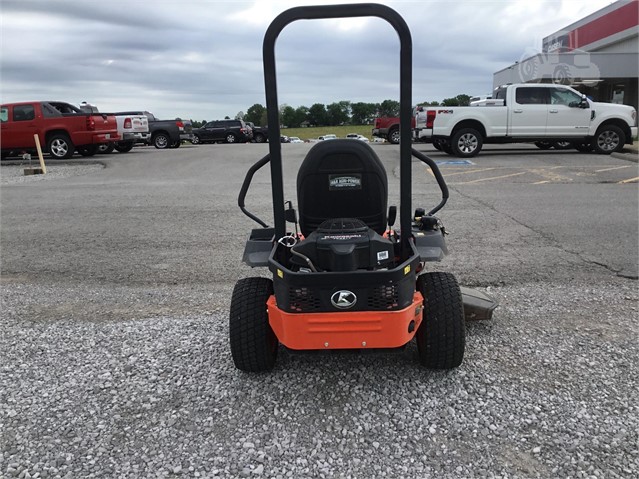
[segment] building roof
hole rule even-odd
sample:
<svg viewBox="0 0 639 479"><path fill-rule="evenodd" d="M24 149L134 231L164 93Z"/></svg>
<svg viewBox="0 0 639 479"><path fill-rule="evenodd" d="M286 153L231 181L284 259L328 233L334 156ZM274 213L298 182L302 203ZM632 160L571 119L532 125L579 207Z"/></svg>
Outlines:
<svg viewBox="0 0 639 479"><path fill-rule="evenodd" d="M542 52L547 53L556 52L563 53L577 49L585 51L594 51L637 35L639 31L639 0L619 0L578 21L571 24L543 39Z"/></svg>

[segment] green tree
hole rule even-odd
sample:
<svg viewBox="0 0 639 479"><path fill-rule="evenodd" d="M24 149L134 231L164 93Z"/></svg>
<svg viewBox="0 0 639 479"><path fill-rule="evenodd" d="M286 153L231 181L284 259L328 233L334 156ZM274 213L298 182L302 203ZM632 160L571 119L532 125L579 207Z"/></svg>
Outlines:
<svg viewBox="0 0 639 479"><path fill-rule="evenodd" d="M378 105L374 103L355 102L351 104L351 124L356 125L361 125L369 123L371 119L375 117L378 109Z"/></svg>
<svg viewBox="0 0 639 479"><path fill-rule="evenodd" d="M427 101L419 103L418 102L417 106L440 106L440 103L437 101Z"/></svg>
<svg viewBox="0 0 639 479"><path fill-rule="evenodd" d="M382 117L395 117L399 116L400 105L398 101L387 99L382 102L379 107L378 115Z"/></svg>
<svg viewBox="0 0 639 479"><path fill-rule="evenodd" d="M442 106L469 106L470 102L470 96L465 94L460 94L452 98L447 98L442 101Z"/></svg>
<svg viewBox="0 0 639 479"><path fill-rule="evenodd" d="M336 126L344 124L348 122L350 118L350 101L339 101L331 104L326 107L327 115L327 121L328 125L332 126Z"/></svg>
<svg viewBox="0 0 639 479"><path fill-rule="evenodd" d="M441 105L444 106L459 106L459 100L455 97L451 98L447 98L442 101Z"/></svg>
<svg viewBox="0 0 639 479"><path fill-rule="evenodd" d="M262 126L268 126L268 118L267 111L265 108L260 117L260 118L259 122L255 122L257 125Z"/></svg>
<svg viewBox="0 0 639 479"><path fill-rule="evenodd" d="M296 119L296 110L292 107L288 105L283 105L280 111L280 123L285 126L290 127L295 127Z"/></svg>
<svg viewBox="0 0 639 479"><path fill-rule="evenodd" d="M295 111L296 120L295 121L295 127L300 127L302 123L308 119L309 112L309 108L305 106L299 106Z"/></svg>
<svg viewBox="0 0 639 479"><path fill-rule="evenodd" d="M470 100L471 96L464 94L460 94L455 97L458 100L459 106L469 106L470 104Z"/></svg>
<svg viewBox="0 0 639 479"><path fill-rule="evenodd" d="M327 125L327 113L325 105L323 104L316 103L309 108L308 120L311 125L316 126L323 126Z"/></svg>
<svg viewBox="0 0 639 479"><path fill-rule="evenodd" d="M244 117L244 121L252 122L256 125L263 126L267 123L266 122L262 123L262 116L266 113L266 109L263 105L259 104L255 104L248 108Z"/></svg>

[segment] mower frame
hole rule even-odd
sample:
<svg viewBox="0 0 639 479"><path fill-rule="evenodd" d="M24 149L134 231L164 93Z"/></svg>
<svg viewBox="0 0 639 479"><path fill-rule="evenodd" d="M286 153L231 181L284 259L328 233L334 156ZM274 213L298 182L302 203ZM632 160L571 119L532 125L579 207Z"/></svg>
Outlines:
<svg viewBox="0 0 639 479"><path fill-rule="evenodd" d="M412 94L412 40L407 24L396 11L383 5L367 4L294 7L277 16L266 30L263 46L263 61L268 125L269 153L252 166L247 173L238 197L238 207L262 227L251 231L242 260L251 267L269 267L274 280L261 277L240 279L235 286L230 313L230 338L233 360L239 369L253 372L270 370L274 364L279 342L293 350L398 348L404 346L416 336L421 363L429 368L450 369L462 363L465 343L465 329L462 293L453 275L448 273L428 273L420 275L425 262L441 260L447 252L442 224L434 215L447 201L449 192L441 172L433 160L412 148L411 132ZM397 32L400 42L400 230L398 235L389 227L384 234L399 239L395 249L397 261L393 267L369 270L327 271L298 271L287 268L280 259L284 245L279 243L287 237L286 222L297 222L296 212L285 204L275 58L275 43L282 30L293 21L354 17L377 17L387 21ZM442 194L441 202L427 213L423 210L412 211L412 156L430 166ZM245 200L253 175L266 164L270 164L274 224L273 228L245 208ZM476 313L486 311L479 299L475 298ZM349 294L355 299L342 311L339 303L351 301ZM426 317L431 321L427 329L422 326Z"/></svg>

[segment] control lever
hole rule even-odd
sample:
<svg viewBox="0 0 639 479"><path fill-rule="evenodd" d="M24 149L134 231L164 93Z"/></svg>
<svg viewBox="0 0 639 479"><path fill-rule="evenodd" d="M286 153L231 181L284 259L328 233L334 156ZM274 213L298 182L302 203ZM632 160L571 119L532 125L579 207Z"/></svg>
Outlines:
<svg viewBox="0 0 639 479"><path fill-rule="evenodd" d="M285 211L285 219L287 222L294 223L295 225L295 233L297 237L298 235L298 220L297 216L296 211L292 206L292 202L290 201L286 201L285 204L288 207Z"/></svg>
<svg viewBox="0 0 639 479"><path fill-rule="evenodd" d="M393 226L396 220L397 212L397 206L393 205L389 207L388 216L388 225L389 229Z"/></svg>

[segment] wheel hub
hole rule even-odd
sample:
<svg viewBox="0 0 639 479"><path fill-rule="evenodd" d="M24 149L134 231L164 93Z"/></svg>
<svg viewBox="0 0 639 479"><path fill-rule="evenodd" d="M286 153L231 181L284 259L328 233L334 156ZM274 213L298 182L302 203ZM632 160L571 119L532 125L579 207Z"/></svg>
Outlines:
<svg viewBox="0 0 639 479"><path fill-rule="evenodd" d="M619 139L616 134L611 133L607 133L601 135L599 139L599 144L602 149L609 150L614 149L618 146Z"/></svg>
<svg viewBox="0 0 639 479"><path fill-rule="evenodd" d="M475 149L477 145L477 141L475 137L471 136L465 136L460 139L460 145L459 145L461 149L468 152L473 150Z"/></svg>

